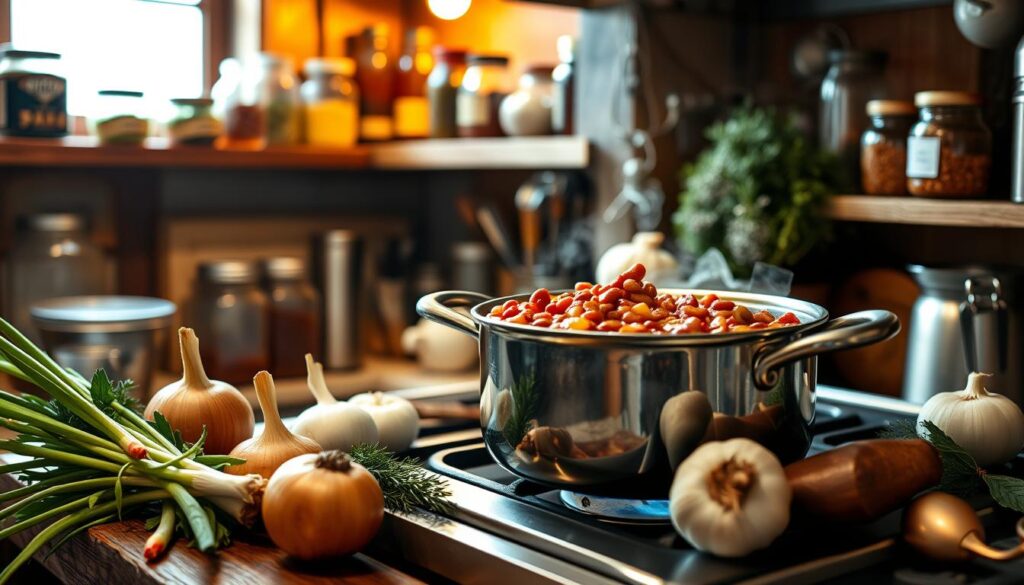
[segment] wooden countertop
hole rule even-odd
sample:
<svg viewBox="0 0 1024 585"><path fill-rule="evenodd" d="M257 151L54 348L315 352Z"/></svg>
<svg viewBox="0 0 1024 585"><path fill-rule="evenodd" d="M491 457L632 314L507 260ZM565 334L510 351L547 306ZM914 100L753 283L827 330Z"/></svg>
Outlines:
<svg viewBox="0 0 1024 585"><path fill-rule="evenodd" d="M161 561L151 564L145 563L142 553L148 534L141 520L129 520L95 527L72 538L44 561L45 548L34 557L63 583L78 585L130 585L189 584L253 585L259 583L291 585L313 585L340 583L363 585L394 584L418 584L424 582L400 569L364 554L312 564L292 562L262 534L241 534L232 544L215 555L207 555L187 546L179 539ZM21 548L44 527L38 526L12 537L12 541ZM0 491L6 491L22 485L14 476L0 474ZM12 455L0 455L0 461Z"/></svg>

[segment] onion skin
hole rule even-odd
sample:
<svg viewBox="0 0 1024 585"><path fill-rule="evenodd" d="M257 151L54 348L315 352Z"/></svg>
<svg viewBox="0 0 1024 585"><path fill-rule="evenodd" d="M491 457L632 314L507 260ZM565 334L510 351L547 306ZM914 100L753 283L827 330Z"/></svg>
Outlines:
<svg viewBox="0 0 1024 585"><path fill-rule="evenodd" d="M275 544L291 556L305 561L351 554L360 550L375 536L383 521L384 503L382 491L373 476L359 464L348 461L346 470L337 470L317 465L326 458L348 458L342 452L334 451L319 455L309 454L293 458L281 466L270 479L262 503L263 521L269 535Z"/></svg>
<svg viewBox="0 0 1024 585"><path fill-rule="evenodd" d="M227 454L238 444L252 436L255 422L252 407L242 394L234 387L224 382L208 380L199 356L198 339L193 330L184 327L179 330L179 336L184 374L182 379L166 386L155 394L150 400L145 411L145 418L153 420L154 412L160 412L175 430L180 431L183 440L192 443L200 438L204 425L208 433L203 449L206 454Z"/></svg>

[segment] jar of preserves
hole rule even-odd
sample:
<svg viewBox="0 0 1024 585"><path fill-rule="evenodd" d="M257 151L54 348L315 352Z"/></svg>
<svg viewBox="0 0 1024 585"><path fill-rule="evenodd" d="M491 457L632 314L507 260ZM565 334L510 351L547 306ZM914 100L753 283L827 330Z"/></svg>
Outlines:
<svg viewBox="0 0 1024 585"><path fill-rule="evenodd" d="M392 140L394 134L392 115L392 103L394 98L395 64L389 50L390 31L388 26L383 23L365 29L360 39L357 66L357 79L360 90L360 135L363 141L376 142Z"/></svg>
<svg viewBox="0 0 1024 585"><path fill-rule="evenodd" d="M92 131L101 144L141 145L149 132L149 121L144 112L143 92L134 91L114 90L100 90L98 96L96 110L91 119Z"/></svg>
<svg viewBox="0 0 1024 585"><path fill-rule="evenodd" d="M307 143L317 146L338 147L342 148L354 146L358 142L359 122L359 93L353 78L355 71L355 62L347 58L318 58L307 60L304 69L307 79L301 86L301 93L305 110L305 133Z"/></svg>
<svg viewBox="0 0 1024 585"><path fill-rule="evenodd" d="M66 135L68 126L66 104L67 83L59 68L60 55L55 53L16 50L9 44L2 44L0 48L0 134L12 136L57 137Z"/></svg>
<svg viewBox="0 0 1024 585"><path fill-rule="evenodd" d="M426 138L429 133L429 109L426 94L426 80L434 66L434 58L432 52L435 37L433 29L420 26L409 31L404 54L399 58L394 109L394 136L399 139Z"/></svg>
<svg viewBox="0 0 1024 585"><path fill-rule="evenodd" d="M266 117L259 93L259 80L262 67L250 60L243 62L234 58L227 58L222 61L219 67L220 77L211 90L211 94L215 102L214 110L224 121L225 131L222 145L233 149L254 150L266 147Z"/></svg>
<svg viewBox="0 0 1024 585"><path fill-rule="evenodd" d="M169 134L173 144L185 146L211 146L223 132L223 125L213 114L213 100L206 98L179 98L170 100L177 110L175 115L168 125Z"/></svg>
<svg viewBox="0 0 1024 585"><path fill-rule="evenodd" d="M499 122L499 110L502 100L509 94L511 85L508 72L508 57L492 55L470 55L467 59L468 66L457 94L456 103L456 117L459 137L494 137L503 135Z"/></svg>
<svg viewBox="0 0 1024 585"><path fill-rule="evenodd" d="M289 257L267 259L264 266L270 307L270 360L275 375L300 377L306 375L305 354L321 355L321 303L319 293L309 282L305 263L301 259Z"/></svg>
<svg viewBox="0 0 1024 585"><path fill-rule="evenodd" d="M458 136L456 120L456 96L466 70L466 51L459 49L450 49L437 46L434 51L435 64L427 80L427 95L429 111L429 137L434 138L450 138Z"/></svg>
<svg viewBox="0 0 1024 585"><path fill-rule="evenodd" d="M980 106L981 100L977 94L952 91L928 91L915 94L915 104L919 109L919 121L911 128L907 148L907 188L910 194L918 196L951 197L977 197L986 194L992 155L992 134L982 118Z"/></svg>
<svg viewBox="0 0 1024 585"><path fill-rule="evenodd" d="M907 135L917 116L917 111L913 103L907 101L891 100L873 100L868 102L866 109L871 124L861 138L861 182L865 193L875 195L906 195L906 151Z"/></svg>
<svg viewBox="0 0 1024 585"><path fill-rule="evenodd" d="M268 145L294 145L301 142L301 105L299 93L299 83L291 60L275 54L263 53L260 57L262 72L260 83L259 99L266 113L266 141Z"/></svg>
<svg viewBox="0 0 1024 585"><path fill-rule="evenodd" d="M260 279L258 264L245 261L216 261L200 264L194 300L194 317L197 333L202 340L200 347L203 362L210 377L238 384L250 382L255 372L269 368L269 300L259 285Z"/></svg>

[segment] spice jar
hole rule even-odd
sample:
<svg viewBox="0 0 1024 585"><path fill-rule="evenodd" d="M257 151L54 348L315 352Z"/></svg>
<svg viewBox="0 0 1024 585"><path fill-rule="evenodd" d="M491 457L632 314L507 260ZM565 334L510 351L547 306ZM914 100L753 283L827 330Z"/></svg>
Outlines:
<svg viewBox="0 0 1024 585"><path fill-rule="evenodd" d="M269 301L259 285L259 269L255 263L242 261L218 261L200 264L194 304L194 321L197 333L203 341L200 345L202 360L210 377L233 383L248 383L256 371L268 369L269 328L268 317Z"/></svg>
<svg viewBox="0 0 1024 585"><path fill-rule="evenodd" d="M431 52L435 36L432 28L420 26L408 31L405 53L399 58L394 107L394 136L399 139L426 138L429 132L429 110L426 95L426 80L434 66L434 58Z"/></svg>
<svg viewBox="0 0 1024 585"><path fill-rule="evenodd" d="M2 44L0 48L0 134L15 136L54 137L67 135L66 80L61 75L59 64L60 54L16 50L9 44Z"/></svg>
<svg viewBox="0 0 1024 585"><path fill-rule="evenodd" d="M236 58L227 58L222 61L219 67L220 77L211 90L211 94L214 100L214 110L224 120L225 130L223 142L226 147L237 149L262 149L265 145L266 120L264 109L259 100L258 86L260 70L251 60L244 64Z"/></svg>
<svg viewBox="0 0 1024 585"><path fill-rule="evenodd" d="M334 59L326 58L308 59L304 68L307 79L301 86L301 93L305 109L305 131L307 143L318 146L339 147L353 147L358 140L359 122L358 90L353 79L355 72L355 62L347 58Z"/></svg>
<svg viewBox="0 0 1024 585"><path fill-rule="evenodd" d="M211 146L221 134L223 130L223 124L212 114L213 100L206 98L181 98L170 100L177 109L176 115L168 124L169 135L174 144L188 146Z"/></svg>
<svg viewBox="0 0 1024 585"><path fill-rule="evenodd" d="M270 359L275 376L306 376L305 353L321 356L321 324L320 295L307 279L306 264L298 258L280 257L267 260L264 265L267 281L270 306Z"/></svg>
<svg viewBox="0 0 1024 585"><path fill-rule="evenodd" d="M876 195L906 195L906 145L908 132L916 120L917 110L911 102L897 100L873 100L868 102L866 109L870 125L861 138L861 182L865 193Z"/></svg>
<svg viewBox="0 0 1024 585"><path fill-rule="evenodd" d="M911 195L941 197L976 197L986 193L991 162L992 138L991 132L982 119L979 96L971 93L948 91L928 91L915 94L915 104L920 110L919 120L912 128L908 139L907 154L907 189Z"/></svg>
<svg viewBox="0 0 1024 585"><path fill-rule="evenodd" d="M467 59L468 65L456 98L456 118L459 137L494 137L503 135L499 122L498 114L501 102L509 92L510 85L508 71L508 57L489 55L470 55Z"/></svg>
<svg viewBox="0 0 1024 585"><path fill-rule="evenodd" d="M366 28L360 38L357 62L357 79L360 90L361 139L365 141L372 142L388 141L394 137L392 110L394 95L395 65L389 49L389 27L383 23Z"/></svg>
<svg viewBox="0 0 1024 585"><path fill-rule="evenodd" d="M140 145L148 135L149 123L143 112L143 93L135 91L111 90L100 90L98 96L96 111L91 119L93 134L98 137L101 144Z"/></svg>
<svg viewBox="0 0 1024 585"><path fill-rule="evenodd" d="M262 64L262 74L260 86L260 101L266 111L266 140L268 145L293 145L301 142L301 116L298 80L291 60L274 54L264 53L259 56Z"/></svg>
<svg viewBox="0 0 1024 585"><path fill-rule="evenodd" d="M427 95L429 110L429 135L433 138L452 138L458 135L456 120L456 96L466 70L466 54L464 50L436 47L434 51L435 64L427 80Z"/></svg>

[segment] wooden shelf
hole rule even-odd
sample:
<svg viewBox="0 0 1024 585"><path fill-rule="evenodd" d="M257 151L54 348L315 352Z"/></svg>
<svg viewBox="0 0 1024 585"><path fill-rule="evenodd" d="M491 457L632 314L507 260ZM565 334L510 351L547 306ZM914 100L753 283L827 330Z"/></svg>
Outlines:
<svg viewBox="0 0 1024 585"><path fill-rule="evenodd" d="M117 168L123 167L170 168L268 169L344 170L349 169L424 170L501 169L552 169L585 168L589 162L589 145L584 137L555 137L420 140L358 147L350 149L332 149L303 146L295 147L274 147L258 151L202 148L198 147L170 147L166 139L148 138L144 147L126 146L101 146L91 137L74 136L57 139L0 138L0 166Z"/></svg>
<svg viewBox="0 0 1024 585"><path fill-rule="evenodd" d="M545 136L540 137L443 139L419 140L378 145L371 148L371 167L378 169L408 170L477 169L578 169L587 167L589 163L589 142L582 136Z"/></svg>
<svg viewBox="0 0 1024 585"><path fill-rule="evenodd" d="M983 200L951 200L908 197L887 197L863 195L841 195L833 198L828 214L832 219L846 221L941 226L971 227L1024 228L1024 205L1005 201Z"/></svg>

